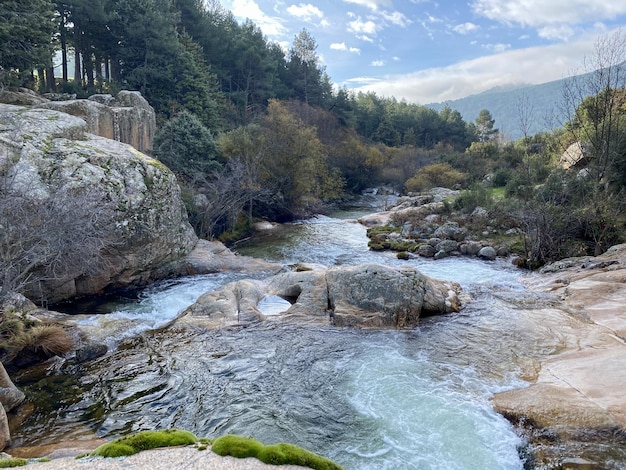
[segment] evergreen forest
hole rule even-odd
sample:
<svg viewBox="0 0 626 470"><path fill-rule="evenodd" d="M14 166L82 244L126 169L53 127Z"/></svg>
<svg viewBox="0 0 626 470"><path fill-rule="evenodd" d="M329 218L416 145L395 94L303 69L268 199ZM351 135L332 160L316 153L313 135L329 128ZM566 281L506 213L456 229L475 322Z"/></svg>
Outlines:
<svg viewBox="0 0 626 470"><path fill-rule="evenodd" d="M595 56L588 61L589 73L567 81L556 101L564 100L566 122L554 131L530 135L534 116L532 107L522 99L518 104L516 126L524 137L512 142L503 141L487 108L469 122L447 105L439 111L418 104L334 86L319 58L315 39L303 28L286 51L264 36L260 28L250 21L240 23L215 0L0 0L0 88L25 87L41 93L68 93L83 99L95 93L115 93L122 89L139 90L156 110L158 129L152 154L178 175L190 218L199 235L231 241L241 237L255 220L289 221L315 214L360 194L364 189L383 185L401 193L419 193L440 185L464 191L449 209L468 216L479 206L489 211L498 225L514 227L525 234L524 258L530 268L567 256L603 253L610 245L625 241L624 188L626 181L626 77L620 64L626 59L626 36L620 33L598 40ZM564 150L574 145L582 149L582 157L568 170L560 163Z"/></svg>

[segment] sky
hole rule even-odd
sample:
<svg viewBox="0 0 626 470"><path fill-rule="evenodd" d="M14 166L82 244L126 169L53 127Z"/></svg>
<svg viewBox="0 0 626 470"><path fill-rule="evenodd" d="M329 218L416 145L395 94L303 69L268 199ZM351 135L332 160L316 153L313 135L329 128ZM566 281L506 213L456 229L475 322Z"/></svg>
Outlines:
<svg viewBox="0 0 626 470"><path fill-rule="evenodd" d="M545 83L581 72L585 58L593 57L598 40L609 36L619 30L626 36L626 0L313 0L301 2L297 0L221 0L219 4L232 12L239 22L249 19L259 26L267 38L280 44L288 51L296 35L304 29L315 39L320 63L336 86L363 91L373 91L380 95L419 104L428 104L461 98L500 86Z"/></svg>

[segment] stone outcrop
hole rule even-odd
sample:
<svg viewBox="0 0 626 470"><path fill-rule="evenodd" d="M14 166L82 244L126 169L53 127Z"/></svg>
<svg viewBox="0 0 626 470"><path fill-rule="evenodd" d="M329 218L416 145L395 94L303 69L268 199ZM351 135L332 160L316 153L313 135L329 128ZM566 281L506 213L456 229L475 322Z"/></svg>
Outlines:
<svg viewBox="0 0 626 470"><path fill-rule="evenodd" d="M414 268L400 269L371 264L366 265L325 268L321 266L308 266L297 271L280 273L263 280L242 280L231 283L216 291L203 294L195 303L182 313L177 323L199 325L210 329L268 319L259 306L266 296L276 296L286 300L291 304L279 316L285 319L296 319L300 322L309 322L342 326L386 328L407 328L417 326L420 316L460 310L459 284L431 279Z"/></svg>
<svg viewBox="0 0 626 470"><path fill-rule="evenodd" d="M550 319L556 315L567 319L569 326L554 331L560 346L557 352L546 357L533 360L533 371L524 377L531 382L527 387L496 394L493 399L495 409L515 422L528 423L543 436L549 435L558 444L559 439L580 439L584 433L584 439L603 439L602 435L626 436L626 401L623 394L626 389L626 289L626 244L612 247L602 256L566 259L545 267L542 275L530 277L527 283L530 288L551 294L556 308L537 311L538 328L550 328Z"/></svg>
<svg viewBox="0 0 626 470"><path fill-rule="evenodd" d="M156 129L156 120L154 110L139 92L122 90L114 97L107 94L92 95L88 100L78 99L63 101L51 101L36 105L39 108L52 109L83 118L87 124L87 132L103 137L132 145L136 149L144 153L152 150L153 139Z"/></svg>
<svg viewBox="0 0 626 470"><path fill-rule="evenodd" d="M12 191L27 199L47 200L56 191L63 189L78 191L97 190L101 192L103 202L114 209L113 221L102 228L104 240L113 240L114 244L104 247L108 252L103 270L96 274L76 271L52 282L41 284L41 294L50 301L57 301L77 295L98 293L109 286L121 286L145 283L170 274L179 260L187 255L197 243L197 239L188 221L177 180L172 172L158 161L147 156L129 145L88 133L89 128L85 120L54 110L0 105L0 171L11 178Z"/></svg>
<svg viewBox="0 0 626 470"><path fill-rule="evenodd" d="M574 142L564 151L560 158L560 163L564 170L568 170L572 168L583 166L588 162L589 148L589 144L582 144L579 142Z"/></svg>
<svg viewBox="0 0 626 470"><path fill-rule="evenodd" d="M0 90L0 103L22 106L29 106L55 110L83 118L87 125L87 132L103 137L132 145L136 149L144 153L152 150L154 136L156 129L156 119L154 110L138 91L121 90L115 97L109 94L99 94L93 95L87 99L76 99L75 95L61 94L51 94L39 95L25 87L12 90Z"/></svg>
<svg viewBox="0 0 626 470"><path fill-rule="evenodd" d="M37 94L32 90L25 88L19 88L15 89L7 89L0 91L0 103L24 106L28 106L37 105L48 102L48 99Z"/></svg>
<svg viewBox="0 0 626 470"><path fill-rule="evenodd" d="M182 273L192 275L225 272L244 272L249 274L258 273L263 273L274 274L282 270L282 266L267 262L261 259L245 256L241 256L234 253L222 243L218 241L201 240L197 242L194 248L181 262Z"/></svg>
<svg viewBox="0 0 626 470"><path fill-rule="evenodd" d="M3 406L0 406L0 451L5 449L11 442L9 426L6 413L11 411L17 406L24 401L25 397L23 393L15 386L9 377L2 363L0 363L0 404Z"/></svg>

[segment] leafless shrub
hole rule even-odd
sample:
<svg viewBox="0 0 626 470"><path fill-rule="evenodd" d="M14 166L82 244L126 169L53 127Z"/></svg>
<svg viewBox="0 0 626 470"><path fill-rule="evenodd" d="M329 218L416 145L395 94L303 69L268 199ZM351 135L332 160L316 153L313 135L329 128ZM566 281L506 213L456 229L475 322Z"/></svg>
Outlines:
<svg viewBox="0 0 626 470"><path fill-rule="evenodd" d="M24 292L41 282L64 280L81 275L96 275L106 266L106 249L118 243L113 239L110 227L114 219L114 208L106 193L97 187L51 186L45 188L45 194L32 188L24 187L24 175L18 164L19 154L3 160L4 165L0 169L0 299L11 291Z"/></svg>

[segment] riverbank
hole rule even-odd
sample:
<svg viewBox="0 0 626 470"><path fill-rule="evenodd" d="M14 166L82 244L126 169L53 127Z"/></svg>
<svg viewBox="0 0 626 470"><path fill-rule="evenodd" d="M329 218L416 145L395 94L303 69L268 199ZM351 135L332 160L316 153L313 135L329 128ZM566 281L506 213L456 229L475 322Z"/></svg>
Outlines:
<svg viewBox="0 0 626 470"><path fill-rule="evenodd" d="M278 466L266 464L255 458L240 459L228 456L223 457L213 453L210 449L200 451L196 446L185 446L183 447L169 447L144 451L130 456L118 458L85 458L77 459L73 456L54 457L58 455L67 455L67 451L55 454L54 452L50 454L51 460L47 462L38 462L30 464L26 468L49 470L67 470L71 469L100 470L173 470L269 470L276 469ZM290 465L280 466L281 470L302 470L303 467Z"/></svg>
<svg viewBox="0 0 626 470"><path fill-rule="evenodd" d="M599 256L562 260L544 268L541 275L529 277L525 283L532 291L545 294L551 303L534 314L538 328L550 328L551 317L567 316L567 327L552 332L558 338L559 350L542 358L527 358L523 377L532 383L527 387L496 394L493 399L494 409L512 421L531 431L531 444L546 446L546 439L556 445L564 441L597 439L602 440L609 436L619 442L626 441L626 353L626 245L618 245Z"/></svg>

